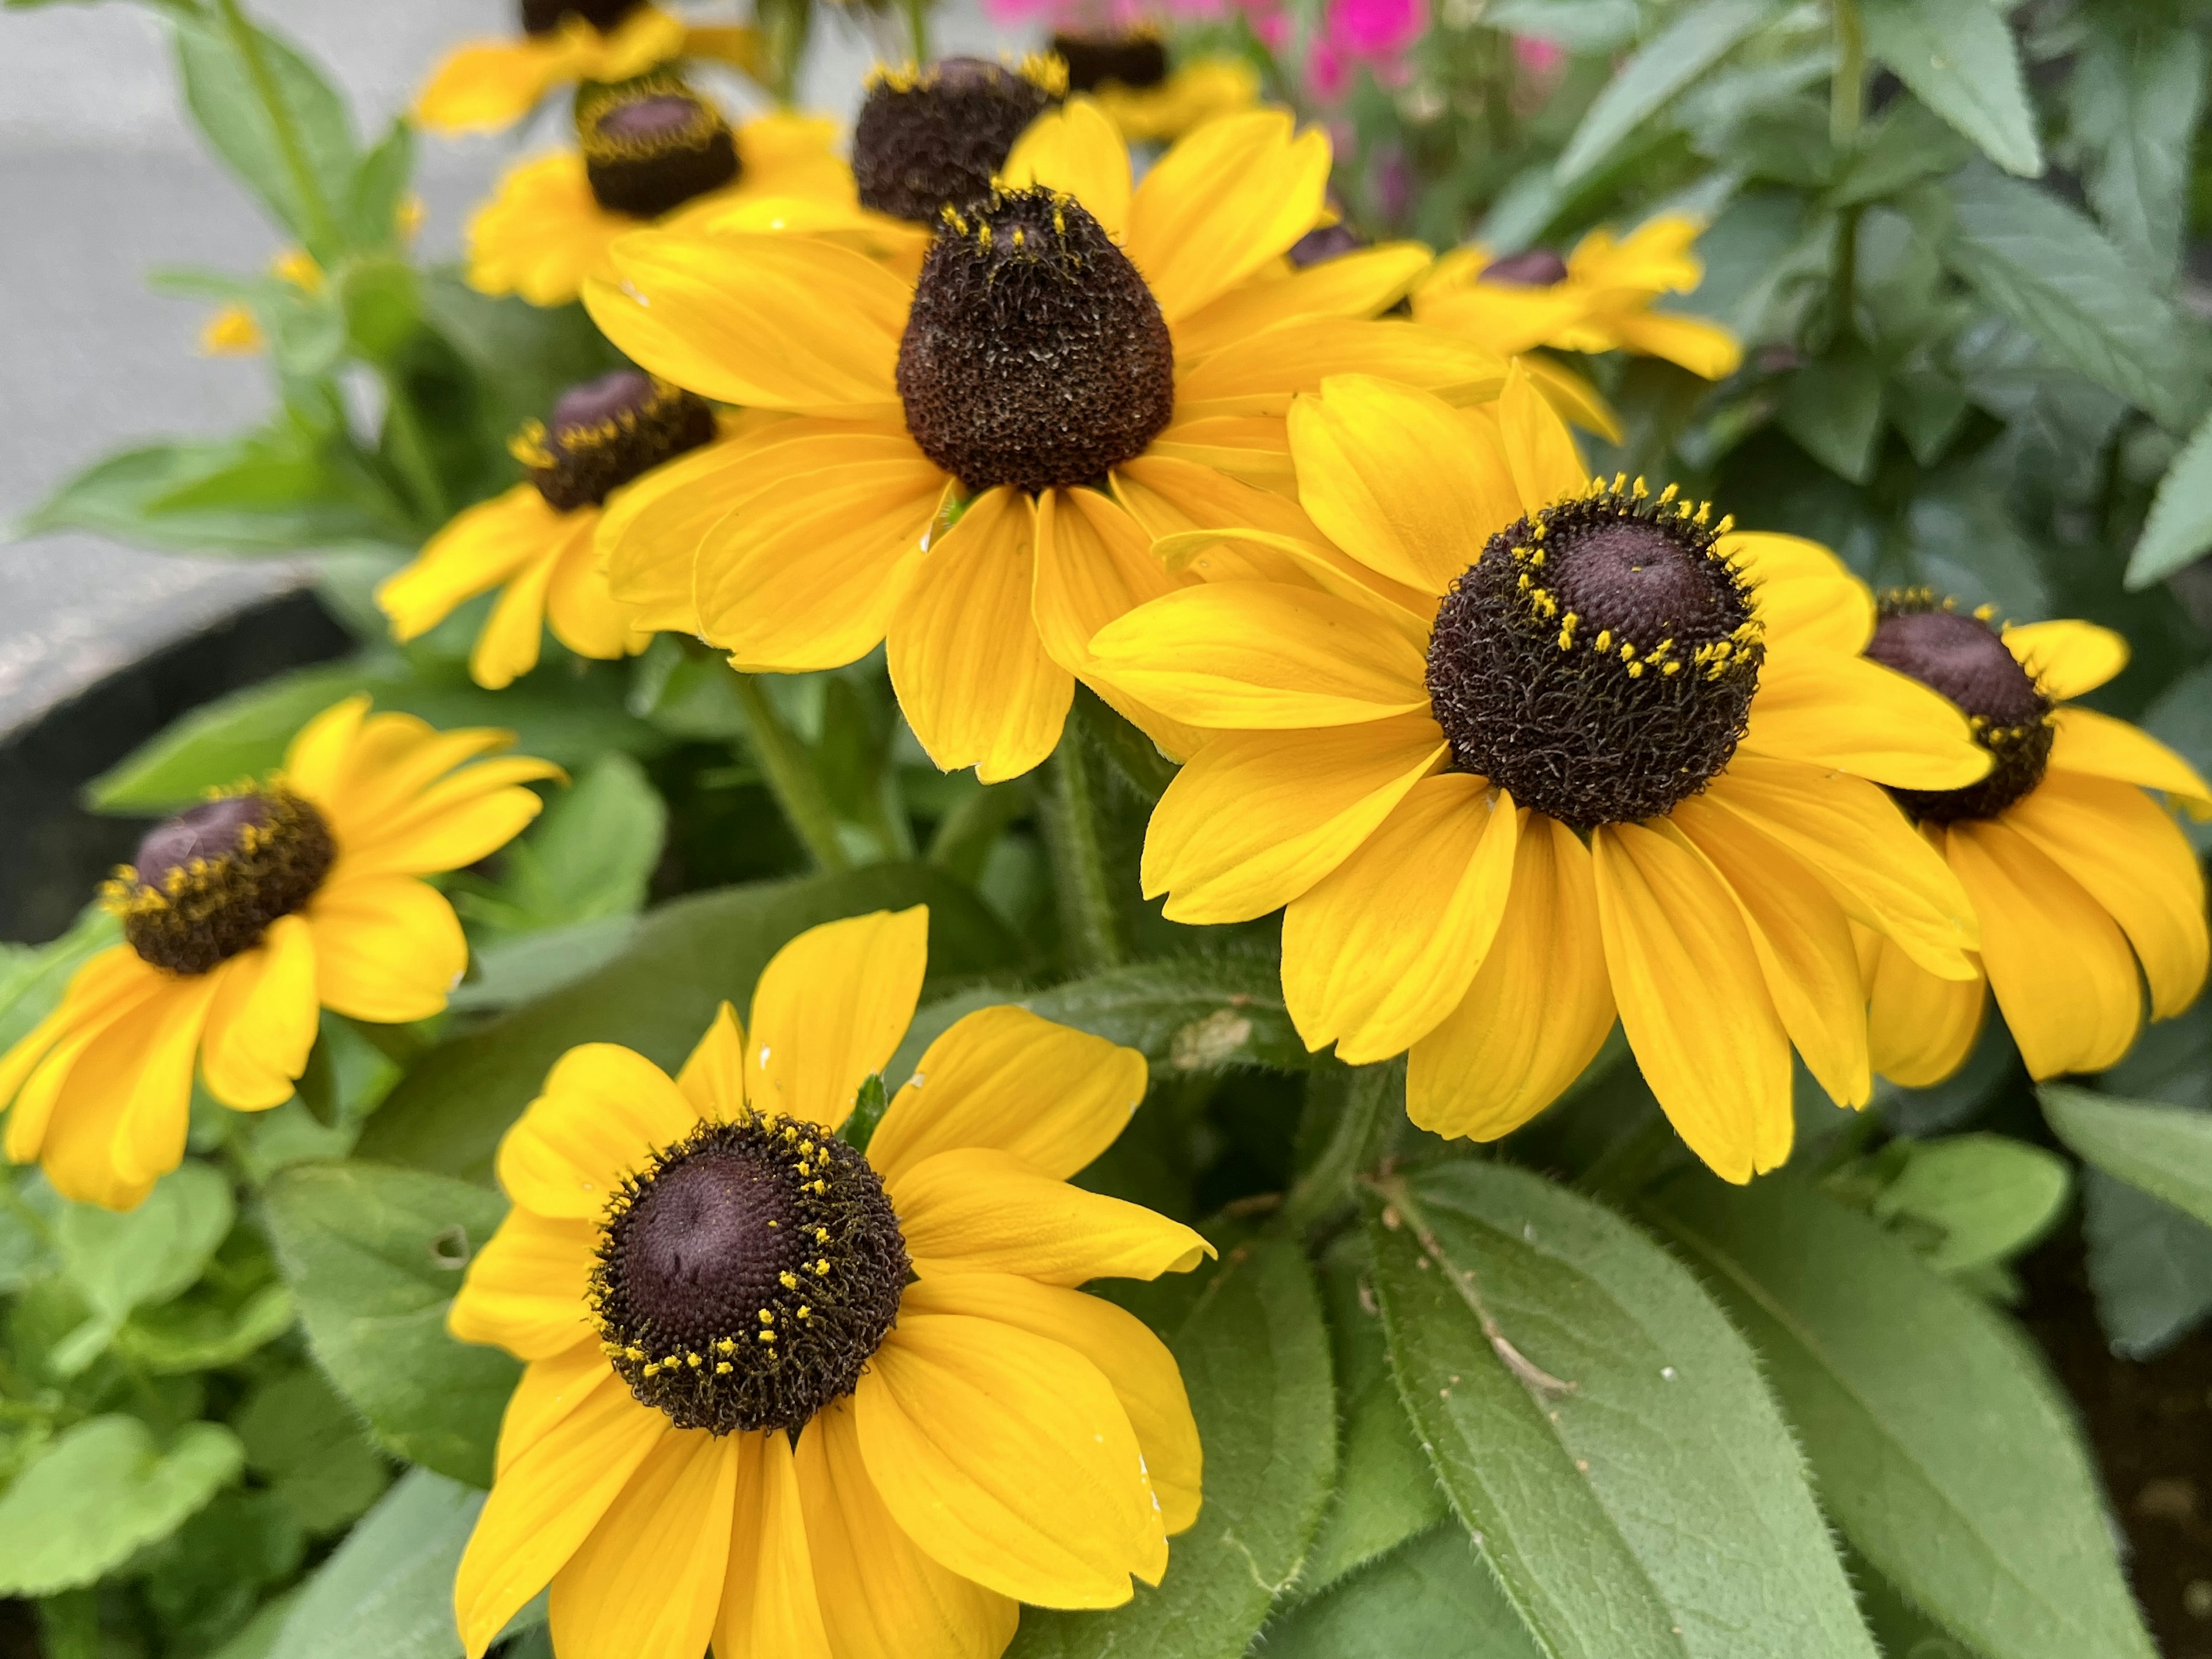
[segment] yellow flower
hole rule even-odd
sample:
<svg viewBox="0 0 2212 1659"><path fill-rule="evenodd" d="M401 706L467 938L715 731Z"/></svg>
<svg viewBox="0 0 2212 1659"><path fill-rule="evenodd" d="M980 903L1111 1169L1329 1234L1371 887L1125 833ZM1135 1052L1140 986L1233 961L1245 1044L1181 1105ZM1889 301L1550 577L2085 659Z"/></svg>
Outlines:
<svg viewBox="0 0 2212 1659"><path fill-rule="evenodd" d="M202 328L199 343L203 354L210 356L253 356L266 349L266 341L252 311L241 304L230 304L212 313ZM321 294L327 281L319 264L302 248L294 247L281 251L270 263L270 274L310 296ZM421 198L411 194L403 199L395 214L395 228L402 245L412 242L426 214Z"/></svg>
<svg viewBox="0 0 2212 1659"><path fill-rule="evenodd" d="M2212 789L2185 760L2134 726L2067 702L2106 683L2127 664L2127 644L2117 633L2081 621L2055 621L2001 629L1920 591L1887 597L1868 654L1948 694L1964 710L1994 763L1987 779L1965 790L1898 793L1969 895L1981 922L1980 972L1968 981L1936 980L1881 939L1862 939L1876 1070L1910 1087L1937 1083L1964 1063L1977 1037L1991 990L2033 1078L2101 1071L2131 1046L2142 1018L2138 962L2154 1020L2182 1012L2203 987L2208 956L2205 885L2197 857L2171 817L2142 792L2156 789L2201 817L2212 816Z"/></svg>
<svg viewBox="0 0 2212 1659"><path fill-rule="evenodd" d="M675 1081L629 1049L602 1043L571 1049L499 1151L498 1173L514 1207L471 1266L449 1322L462 1340L499 1344L529 1364L504 1418L495 1484L459 1571L454 1604L471 1659L549 1582L552 1638L563 1659L696 1659L704 1650L791 1659L995 1659L1013 1635L1018 1602L1097 1608L1127 1601L1133 1576L1155 1584L1200 1505L1200 1449L1175 1359L1139 1320L1073 1287L1102 1276L1148 1279L1194 1267L1211 1247L1181 1224L1066 1182L1116 1139L1146 1088L1140 1055L1007 1006L969 1014L929 1047L860 1153L837 1138L863 1082L889 1062L910 1019L924 975L927 916L920 907L817 927L781 950L754 991L749 1037L727 1003Z"/></svg>
<svg viewBox="0 0 2212 1659"><path fill-rule="evenodd" d="M573 301L586 277L611 277L607 252L614 240L652 222L677 229L702 214L743 207L806 229L890 235L857 205L850 169L832 153L836 124L826 119L781 112L745 123L731 134L703 101L681 90L647 84L646 92L601 105L591 114L585 147L524 161L505 173L494 196L476 211L467 226L468 282L488 295L517 294L531 304L549 307ZM617 167L603 167L593 157L600 128L622 119L621 110L680 105L696 110L702 130L721 129L722 149L735 166L700 170L700 155L679 146L664 146L661 155L635 151Z"/></svg>
<svg viewBox="0 0 2212 1659"><path fill-rule="evenodd" d="M1091 95L1127 141L1135 143L1173 141L1211 118L1249 110L1259 100L1259 76L1250 63L1240 58L1218 54L1191 58L1171 69L1164 42L1156 32L1141 28L1120 36L1054 35L1050 49L1067 64L1069 89Z"/></svg>
<svg viewBox="0 0 2212 1659"><path fill-rule="evenodd" d="M744 669L809 670L853 662L887 639L890 672L908 722L937 765L1000 780L1035 767L1057 741L1092 632L1121 611L1180 584L1148 552L1153 535L1204 524L1251 523L1312 534L1291 501L1284 417L1292 394L1341 369L1386 372L1464 398L1495 394L1503 366L1488 354L1413 323L1369 321L1425 268L1425 250L1398 244L1291 272L1281 255L1323 216L1328 143L1276 111L1220 118L1176 144L1136 183L1124 143L1094 104L1080 97L1035 121L1005 166L1002 193L948 218L916 283L822 238L643 232L615 246L618 283L586 283L585 302L605 333L635 362L709 397L798 416L636 490L601 533L616 596L640 606L641 624L702 634ZM1173 751L1180 730L1122 698L1123 709Z"/></svg>
<svg viewBox="0 0 2212 1659"><path fill-rule="evenodd" d="M201 329L198 348L206 356L255 356L265 349L265 340L251 311L242 305L230 304L211 313Z"/></svg>
<svg viewBox="0 0 2212 1659"><path fill-rule="evenodd" d="M1619 349L1665 358L1710 380L1733 374L1741 363L1741 348L1730 331L1709 321L1650 308L1660 294L1694 290L1703 276L1703 265L1689 250L1700 228L1693 221L1661 215L1619 241L1603 228L1587 234L1566 259L1541 249L1499 259L1475 245L1444 255L1412 298L1415 319L1465 336L1507 356L1543 346L1590 354Z"/></svg>
<svg viewBox="0 0 2212 1659"><path fill-rule="evenodd" d="M0 1060L0 1105L12 1102L4 1150L18 1164L37 1158L57 1188L74 1200L128 1210L182 1159L195 1070L215 1099L238 1110L264 1110L289 1099L316 1039L319 1006L364 1021L408 1022L437 1014L466 965L466 945L450 905L421 877L470 865L505 844L539 811L540 801L523 783L559 775L550 763L519 756L466 763L511 743L511 734L482 728L440 732L409 714L368 715L368 698L356 696L322 713L295 736L280 774L191 809L153 830L107 890L127 941L91 959L74 976L58 1008Z"/></svg>
<svg viewBox="0 0 2212 1659"><path fill-rule="evenodd" d="M414 561L379 585L375 598L403 644L428 631L465 600L497 586L502 591L471 653L471 675L485 688L501 689L537 665L543 625L579 655L610 660L642 650L652 637L611 594L595 539L605 501L672 458L717 444L717 417L702 400L635 370L619 370L568 389L555 404L548 426L533 422L516 441L516 453L532 470L532 479L462 512L428 542Z"/></svg>
<svg viewBox="0 0 2212 1659"><path fill-rule="evenodd" d="M426 128L452 133L499 130L522 119L556 87L572 83L624 82L681 58L720 58L757 76L761 68L761 42L755 30L733 27L687 28L682 20L653 5L626 0L522 0L525 33L520 39L471 42L455 49L435 70L416 100L415 116Z"/></svg>
<svg viewBox="0 0 2212 1659"><path fill-rule="evenodd" d="M1170 538L1156 550L1172 562L1217 544L1266 545L1313 572L1320 588L1234 579L1184 590L1133 611L1093 640L1093 663L1127 694L1211 733L1158 803L1143 854L1143 885L1182 922L1243 921L1284 906L1283 988L1304 1040L1362 1064L1411 1049L1407 1105L1415 1122L1447 1135L1494 1139L1524 1123L1579 1075L1619 1016L1645 1078L1683 1139L1720 1175L1740 1182L1790 1152L1792 1046L1838 1102L1863 1104L1871 1091L1865 1012L1850 920L1886 933L1933 974L1971 977L1972 915L1956 882L1869 777L1925 788L1963 786L1988 769L1961 716L1922 686L1857 654L1875 627L1873 598L1823 547L1787 536L1735 532L1705 507L1622 478L1587 483L1567 430L1516 365L1497 408L1455 411L1427 395L1364 377L1336 378L1293 408L1289 426L1303 507L1334 544L1219 532Z"/></svg>

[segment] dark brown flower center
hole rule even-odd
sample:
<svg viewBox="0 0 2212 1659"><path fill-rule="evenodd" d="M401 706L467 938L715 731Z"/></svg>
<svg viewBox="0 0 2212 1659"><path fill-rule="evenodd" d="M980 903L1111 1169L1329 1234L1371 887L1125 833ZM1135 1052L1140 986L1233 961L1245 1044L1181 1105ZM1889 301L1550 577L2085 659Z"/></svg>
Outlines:
<svg viewBox="0 0 2212 1659"><path fill-rule="evenodd" d="M590 188L602 208L633 217L649 220L736 180L741 169L732 133L720 112L671 75L656 75L617 88L594 89L578 100L577 129Z"/></svg>
<svg viewBox="0 0 2212 1659"><path fill-rule="evenodd" d="M1070 92L1090 92L1113 82L1134 90L1158 87L1167 80L1169 65L1165 46L1157 35L1137 33L1116 36L1095 36L1054 33L1049 49L1066 64Z"/></svg>
<svg viewBox="0 0 2212 1659"><path fill-rule="evenodd" d="M1501 784L1516 800L1578 829L1662 817L1721 773L1745 732L1764 649L1747 585L1717 546L1729 521L1708 528L1709 510L1619 479L1553 505L1497 534L1443 599L1436 617L1426 673L1433 714L1450 743L1455 767Z"/></svg>
<svg viewBox="0 0 2212 1659"><path fill-rule="evenodd" d="M579 18L603 32L613 28L645 0L521 0L520 13L524 32L533 35L551 33L570 17Z"/></svg>
<svg viewBox="0 0 2212 1659"><path fill-rule="evenodd" d="M964 208L990 195L994 179L1024 128L1066 94L1065 69L1056 59L1032 59L1018 69L978 58L955 57L917 70L879 71L872 80L854 131L853 165L860 203L872 210L934 228L944 207Z"/></svg>
<svg viewBox="0 0 2212 1659"><path fill-rule="evenodd" d="M516 437L513 447L546 501L560 512L603 503L611 492L668 459L710 441L716 433L713 410L696 396L635 369L623 369L569 388L557 399L548 422L532 422Z"/></svg>
<svg viewBox="0 0 2212 1659"><path fill-rule="evenodd" d="M200 975L258 944L270 924L302 907L319 887L335 858L335 848L323 817L309 802L277 787L228 796L197 805L154 828L142 841L133 865L119 869L106 890L106 902L123 917L125 938L143 960L175 974Z"/></svg>
<svg viewBox="0 0 2212 1659"><path fill-rule="evenodd" d="M2055 734L2049 719L2051 705L1986 620L1956 611L1954 602L1920 589L1884 595L1875 635L1865 654L1941 692L1966 713L1977 740L1992 757L1992 769L1982 781L1963 788L1945 792L1892 791L1917 817L1940 822L1994 817L2032 792L2044 777Z"/></svg>
<svg viewBox="0 0 2212 1659"><path fill-rule="evenodd" d="M1561 256L1549 249L1537 248L1492 261L1480 273L1480 281L1505 285L1525 287L1551 287L1564 282L1569 275L1568 267Z"/></svg>
<svg viewBox="0 0 2212 1659"><path fill-rule="evenodd" d="M1086 210L1070 198L1033 188L995 196L964 214L948 210L945 227L925 258L900 351L896 378L911 434L926 454L974 492L1006 483L1032 491L1094 482L1142 452L1171 417L1174 400L1174 346L1157 301L1135 269Z"/></svg>
<svg viewBox="0 0 2212 1659"><path fill-rule="evenodd" d="M894 1323L910 1264L896 1218L875 1172L859 1152L811 1124L749 1117L735 1122L704 1122L684 1140L654 1155L646 1170L624 1179L603 1218L587 1295L608 1358L641 1402L665 1413L678 1426L723 1433L776 1428L795 1432L828 1404L852 1392L862 1369Z"/></svg>

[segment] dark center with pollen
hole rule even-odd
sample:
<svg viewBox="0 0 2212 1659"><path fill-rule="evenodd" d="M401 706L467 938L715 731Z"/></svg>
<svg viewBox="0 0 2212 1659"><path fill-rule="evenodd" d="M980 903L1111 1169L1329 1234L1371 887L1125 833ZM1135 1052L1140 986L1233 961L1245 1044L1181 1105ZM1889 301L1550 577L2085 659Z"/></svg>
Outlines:
<svg viewBox="0 0 2212 1659"><path fill-rule="evenodd" d="M1961 613L1923 589L1883 596L1877 628L1865 654L1944 694L1966 714L1977 741L1992 756L1992 769L1983 780L1964 788L1940 793L1893 789L1899 801L1917 817L1941 822L1993 817L2031 793L2043 779L2055 735L2049 718L2051 704L2003 642L1999 632L1978 616Z"/></svg>
<svg viewBox="0 0 2212 1659"><path fill-rule="evenodd" d="M1156 35L1091 36L1054 33L1049 49L1066 64L1068 89L1073 92L1091 92L1111 82L1133 89L1146 89L1162 85L1168 77L1169 62L1164 42Z"/></svg>
<svg viewBox="0 0 2212 1659"><path fill-rule="evenodd" d="M526 33L536 35L554 33L569 17L578 18L602 31L611 30L645 0L521 0L520 10L522 27Z"/></svg>
<svg viewBox="0 0 2212 1659"><path fill-rule="evenodd" d="M872 78L854 128L852 162L860 200L864 207L935 228L945 207L964 208L990 195L994 178L1026 126L1066 95L1065 68L1055 59L1030 60L1018 69L973 58L954 58L915 70L880 71Z"/></svg>
<svg viewBox="0 0 2212 1659"><path fill-rule="evenodd" d="M133 865L118 870L104 895L109 906L122 915L125 938L143 960L178 974L199 975L258 943L270 924L302 907L322 884L336 855L325 822L311 803L281 788L256 789L203 803L154 828L142 841Z"/></svg>
<svg viewBox="0 0 2212 1659"><path fill-rule="evenodd" d="M910 432L924 453L975 493L1004 483L1032 491L1099 481L1115 466L1139 454L1171 418L1174 398L1173 344L1158 303L1139 273L1087 210L1070 198L1031 188L994 196L964 214L951 210L923 264L901 347L896 377Z"/></svg>
<svg viewBox="0 0 2212 1659"><path fill-rule="evenodd" d="M830 1402L852 1393L861 1370L894 1323L910 1264L897 1221L879 1180L861 1153L811 1124L750 1118L703 1123L685 1139L656 1154L645 1171L624 1179L603 1218L587 1295L607 1357L641 1402L664 1412L678 1426L725 1433L778 1428L795 1432Z"/></svg>
<svg viewBox="0 0 2212 1659"><path fill-rule="evenodd" d="M611 212L648 220L736 180L741 170L733 136L720 113L671 76L659 75L579 99L577 128L590 188L599 204Z"/></svg>
<svg viewBox="0 0 2212 1659"><path fill-rule="evenodd" d="M1708 527L1709 509L1620 479L1551 506L1498 533L1443 599L1436 617L1426 673L1433 714L1449 741L1455 768L1486 777L1510 792L1515 800L1579 829L1661 817L1720 774L1745 732L1764 650L1747 586L1717 544L1730 521Z"/></svg>
<svg viewBox="0 0 2212 1659"><path fill-rule="evenodd" d="M1482 282L1519 287L1552 287L1565 281L1570 272L1565 260L1557 252L1541 247L1493 260L1479 275Z"/></svg>
<svg viewBox="0 0 2212 1659"><path fill-rule="evenodd" d="M571 387L556 401L549 422L529 422L511 445L548 504L562 512L603 503L609 494L665 460L712 441L716 430L712 408L695 395L635 369L621 369Z"/></svg>

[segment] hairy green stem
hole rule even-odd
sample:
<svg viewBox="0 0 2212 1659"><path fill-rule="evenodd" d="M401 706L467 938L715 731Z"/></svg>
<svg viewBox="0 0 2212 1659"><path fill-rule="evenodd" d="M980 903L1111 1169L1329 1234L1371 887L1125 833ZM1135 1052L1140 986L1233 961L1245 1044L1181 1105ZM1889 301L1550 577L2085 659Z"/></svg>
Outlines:
<svg viewBox="0 0 2212 1659"><path fill-rule="evenodd" d="M1401 1062L1389 1061L1353 1069L1345 1103L1328 1141L1309 1170L1293 1185L1284 1200L1283 1213L1287 1225L1302 1228L1316 1223L1352 1199L1353 1181L1376 1159L1395 1126L1391 1114L1402 1104L1405 1069Z"/></svg>
<svg viewBox="0 0 2212 1659"><path fill-rule="evenodd" d="M1059 915L1067 964L1076 974L1094 973L1122 964L1126 957L1103 853L1097 836L1097 795L1079 734L1071 729L1045 765L1039 797L1040 815L1054 868Z"/></svg>
<svg viewBox="0 0 2212 1659"><path fill-rule="evenodd" d="M300 131L264 56L258 33L244 15L238 0L216 0L232 45L242 61L274 134L277 148L307 222L305 234L319 258L327 259L341 250L337 223L314 175Z"/></svg>
<svg viewBox="0 0 2212 1659"><path fill-rule="evenodd" d="M757 678L734 670L738 697L750 747L787 821L822 871L835 872L850 869L853 864L839 836L835 814L799 742L770 702Z"/></svg>

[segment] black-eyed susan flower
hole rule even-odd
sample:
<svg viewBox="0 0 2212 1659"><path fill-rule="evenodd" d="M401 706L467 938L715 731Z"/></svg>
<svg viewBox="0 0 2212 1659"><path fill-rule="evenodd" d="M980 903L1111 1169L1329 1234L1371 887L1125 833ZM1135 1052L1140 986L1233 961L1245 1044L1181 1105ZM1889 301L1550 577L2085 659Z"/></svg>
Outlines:
<svg viewBox="0 0 2212 1659"><path fill-rule="evenodd" d="M1172 142L1209 118L1251 109L1258 101L1259 76L1249 61L1229 55L1203 55L1171 66L1166 46L1157 30L1140 27L1126 33L1097 35L1055 33L1049 50L1066 64L1068 89L1091 94L1128 142Z"/></svg>
<svg viewBox="0 0 2212 1659"><path fill-rule="evenodd" d="M945 206L963 207L987 196L1018 138L1039 116L1060 105L1067 92L1066 68L1055 57L1031 55L1017 64L964 57L872 70L854 131L853 167L861 204L874 210L935 230Z"/></svg>
<svg viewBox="0 0 2212 1659"><path fill-rule="evenodd" d="M415 118L428 129L453 133L503 129L524 118L554 89L563 85L621 83L684 58L723 60L759 78L762 46L756 30L739 27L695 27L644 0L521 0L519 38L469 42L453 50L436 69L416 101Z"/></svg>
<svg viewBox="0 0 2212 1659"><path fill-rule="evenodd" d="M464 510L428 542L414 561L381 582L375 597L402 643L425 634L470 598L495 588L502 590L471 652L470 674L485 688L501 689L536 665L545 626L567 647L582 656L611 660L642 650L652 637L611 594L595 539L608 499L664 462L716 441L717 416L702 399L635 369L625 368L569 388L556 401L547 422L527 424L513 445L531 477L498 496Z"/></svg>
<svg viewBox="0 0 2212 1659"><path fill-rule="evenodd" d="M293 738L280 773L189 809L151 830L105 894L125 938L77 971L58 1008L0 1060L0 1104L11 1103L4 1148L14 1162L40 1161L55 1188L76 1200L127 1210L182 1160L195 1073L218 1102L239 1110L265 1110L290 1097L317 1036L319 1007L369 1022L403 1023L437 1014L466 965L466 945L451 906L422 877L472 864L510 841L540 810L527 782L559 775L550 763L519 756L479 759L512 742L512 734L483 728L440 732L409 714L368 714L368 698L357 696L320 714Z"/></svg>
<svg viewBox="0 0 2212 1659"><path fill-rule="evenodd" d="M2207 975L2206 887L2197 856L2172 818L2145 791L2156 791L2201 817L2212 816L2212 790L2185 760L2136 726L2068 702L2106 683L2127 664L2127 643L2115 632L2081 621L2056 621L1999 629L1923 589L1886 596L1868 655L1942 692L1964 711L1994 763L1985 779L1962 789L1893 792L1958 878L1980 918L1979 971L1971 981L1936 980L1882 940L1863 939L1875 1068L1900 1085L1929 1085L1955 1072L1972 1050L1991 991L2033 1077L2103 1070L2129 1049L2142 1024L2145 981L2152 1019L2178 1015L2197 998Z"/></svg>
<svg viewBox="0 0 2212 1659"><path fill-rule="evenodd" d="M1369 378L1336 378L1291 411L1300 501L1328 544L1210 532L1170 538L1156 550L1170 562L1254 541L1307 567L1319 589L1224 579L1149 601L1092 641L1094 669L1131 696L1208 734L1156 808L1144 850L1143 885L1183 922L1230 922L1285 907L1282 976L1288 1006L1306 1043L1362 1064L1410 1050L1407 1105L1415 1121L1445 1135L1493 1139L1526 1121L1577 1077L1619 1017L1645 1078L1685 1141L1721 1175L1739 1182L1784 1160L1792 1144L1791 1047L1838 1101L1863 1104L1872 1085L1852 919L1886 935L1934 975L1970 979L1973 926L1964 893L1869 777L1925 788L1971 785L1989 769L1961 715L1917 684L1858 655L1875 625L1872 597L1825 548L1790 537L1741 532L1670 489L1586 478L1565 426L1516 368L1497 408L1455 411L1428 395Z"/></svg>
<svg viewBox="0 0 2212 1659"><path fill-rule="evenodd" d="M1175 1360L1139 1320L1073 1287L1098 1277L1148 1278L1194 1267L1210 1247L1188 1227L1066 1181L1116 1139L1146 1088L1140 1055L1008 1006L969 1014L931 1044L860 1151L840 1138L862 1085L891 1059L913 1012L924 974L927 915L921 908L823 925L786 945L762 975L746 1029L726 1005L675 1081L631 1050L602 1043L570 1050L501 1148L497 1171L514 1207L472 1264L449 1319L462 1340L497 1343L528 1363L501 1427L495 1481L458 1573L455 1607L467 1652L479 1656L512 1615L549 1582L552 1639L564 1659L695 1659L704 1651L792 1659L996 1659L1012 1636L1019 1601L1079 1608L1116 1605L1165 1570L1170 1537L1191 1525L1200 1506L1200 1448Z"/></svg>
<svg viewBox="0 0 2212 1659"><path fill-rule="evenodd" d="M1711 380L1733 374L1742 359L1740 343L1726 328L1698 318L1651 309L1662 294L1690 292L1702 281L1703 265L1690 249L1700 228L1694 221L1666 214L1648 221L1621 240L1605 229L1593 230L1566 258L1541 247L1499 258L1478 246L1463 246L1441 258L1411 300L1416 319L1475 340L1509 356L1543 347L1586 353L1620 349L1662 357Z"/></svg>
<svg viewBox="0 0 2212 1659"><path fill-rule="evenodd" d="M1466 343L1410 323L1371 321L1425 266L1424 249L1386 246L1293 272L1281 256L1323 216L1328 143L1276 111L1222 118L1177 143L1137 182L1123 142L1097 107L1079 98L1035 121L1008 160L998 194L950 213L915 281L821 238L641 233L615 246L618 283L586 284L586 303L609 337L641 364L708 396L793 416L717 457L644 485L604 533L613 591L649 625L697 631L746 669L813 670L856 660L888 638L889 671L909 724L939 766L1004 779L1037 765L1056 743L1091 634L1115 614L1180 583L1149 556L1151 536L1199 524L1258 523L1310 535L1291 488L1284 417L1292 394L1339 369L1370 368L1468 398L1493 394L1503 364ZM1171 727L1126 702L1124 710L1174 750Z"/></svg>
<svg viewBox="0 0 2212 1659"><path fill-rule="evenodd" d="M472 215L467 231L467 280L478 291L495 295L514 294L537 306L572 302L586 276L611 275L606 252L615 239L650 222L681 223L689 216L726 208L758 210L772 224L798 214L809 229L863 225L848 168L830 151L836 129L830 120L781 112L757 118L732 131L713 105L672 76L652 76L617 88L579 97L579 148L526 160L506 173L493 197Z"/></svg>

